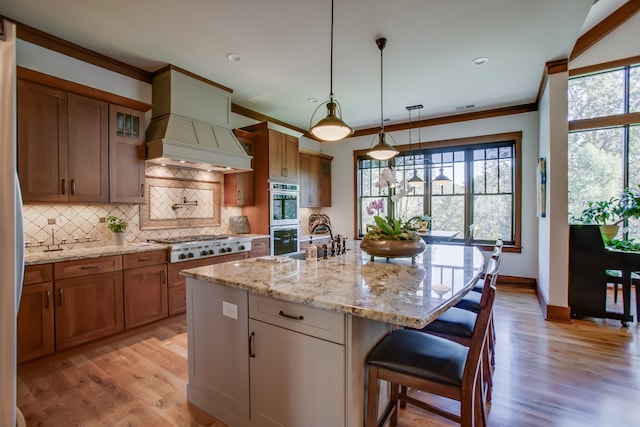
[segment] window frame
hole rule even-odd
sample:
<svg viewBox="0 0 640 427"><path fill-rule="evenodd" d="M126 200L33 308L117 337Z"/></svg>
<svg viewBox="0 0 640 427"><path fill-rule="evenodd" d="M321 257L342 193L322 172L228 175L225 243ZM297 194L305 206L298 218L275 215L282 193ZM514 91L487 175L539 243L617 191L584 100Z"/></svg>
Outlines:
<svg viewBox="0 0 640 427"><path fill-rule="evenodd" d="M630 133L632 128L640 126L640 112L629 112L631 90L630 83L630 73L631 69L640 69L640 56L622 60L574 70L569 73L569 80L584 78L597 74L603 74L616 72L622 70L624 71L624 93L623 106L624 112L620 114L601 116L584 119L579 119L568 121L569 134L575 133L596 131L611 128L617 128L621 129L623 133L622 140L623 149L622 154L624 165L622 173L622 180L623 186L620 191L629 186L629 171L630 166L629 155ZM627 231L624 231L624 238L627 239Z"/></svg>
<svg viewBox="0 0 640 427"><path fill-rule="evenodd" d="M411 145L412 151L408 144L394 146L401 154L405 154L422 152L427 156L431 153L454 148L480 148L489 144L504 143L513 141L514 159L513 167L514 171L513 194L514 200L513 209L514 244L504 246L504 252L521 253L522 217L522 131L505 133L484 135L469 137L426 142L427 147L419 147L424 142L419 142ZM357 240L362 238L358 235L359 209L358 181L359 177L358 160L364 158L369 158L366 154L369 149L353 150L354 192L354 225L353 234ZM469 241L469 234L465 233L464 239L461 239L455 243L478 247L483 250L492 250L493 244ZM465 215L465 222L471 208L467 205ZM465 190L465 197L473 197L473 194L468 195L468 190Z"/></svg>

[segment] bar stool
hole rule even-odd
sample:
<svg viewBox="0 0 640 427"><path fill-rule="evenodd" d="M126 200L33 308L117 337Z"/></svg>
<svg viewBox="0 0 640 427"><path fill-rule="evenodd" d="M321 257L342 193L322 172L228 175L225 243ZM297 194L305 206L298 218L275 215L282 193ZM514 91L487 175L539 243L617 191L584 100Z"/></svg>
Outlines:
<svg viewBox="0 0 640 427"><path fill-rule="evenodd" d="M487 344L487 332L495 296L495 275L487 278L489 282L487 296L482 302L469 347L444 338L409 329L396 330L385 337L368 355L366 361L368 371L366 427L382 426L390 416L391 426L397 425L398 409L398 402L411 404L428 411L460 423L463 427L486 426L486 410L482 387L481 364L481 356ZM399 385L456 400L460 403L459 413L452 413L442 408L423 402L408 395L399 393ZM380 420L378 420L379 379L391 383L391 398Z"/></svg>
<svg viewBox="0 0 640 427"><path fill-rule="evenodd" d="M606 283L612 283L614 287L614 303L617 303L618 297L618 285L622 286L623 284L622 272L620 270L616 270L606 269L605 271ZM638 290L640 283L640 272L631 272L631 287L635 287L636 311L636 321L640 323L640 295Z"/></svg>

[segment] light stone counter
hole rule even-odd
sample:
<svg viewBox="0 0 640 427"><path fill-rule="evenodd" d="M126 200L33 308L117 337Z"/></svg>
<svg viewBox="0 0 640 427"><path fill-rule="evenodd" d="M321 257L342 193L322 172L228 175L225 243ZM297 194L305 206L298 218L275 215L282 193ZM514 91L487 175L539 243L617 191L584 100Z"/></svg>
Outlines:
<svg viewBox="0 0 640 427"><path fill-rule="evenodd" d="M277 299L350 314L364 318L402 326L418 328L423 327L460 299L476 282L484 269L484 257L477 248L453 245L427 245L426 251L416 259L416 265L412 266L409 258L390 259L378 258L373 263L368 255L360 251L358 242L352 242L357 246L346 254L309 263L303 260L290 260L280 263L263 262L256 258L190 269L181 271L182 276L210 282ZM452 290L445 290L440 293L431 288L435 285L444 285Z"/></svg>
<svg viewBox="0 0 640 427"><path fill-rule="evenodd" d="M141 243L139 244L133 244L122 246L104 246L88 248L72 249L65 249L60 251L25 253L25 266L44 264L48 263L101 257L133 253L139 253L167 249L168 245L161 244Z"/></svg>

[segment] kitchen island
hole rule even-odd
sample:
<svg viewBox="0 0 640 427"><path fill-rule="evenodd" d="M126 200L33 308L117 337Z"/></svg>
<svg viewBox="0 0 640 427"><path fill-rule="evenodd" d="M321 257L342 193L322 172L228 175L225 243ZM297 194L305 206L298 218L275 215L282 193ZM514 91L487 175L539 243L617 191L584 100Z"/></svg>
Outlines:
<svg viewBox="0 0 640 427"><path fill-rule="evenodd" d="M477 248L446 245L429 245L413 267L410 258L372 261L357 246L346 254L312 262L293 260L274 262L250 259L186 270L180 273L187 277L187 317L189 356L188 400L215 416L230 426L363 426L365 382L365 356L380 338L396 327L423 327L456 302L473 287L483 270L484 258Z"/></svg>

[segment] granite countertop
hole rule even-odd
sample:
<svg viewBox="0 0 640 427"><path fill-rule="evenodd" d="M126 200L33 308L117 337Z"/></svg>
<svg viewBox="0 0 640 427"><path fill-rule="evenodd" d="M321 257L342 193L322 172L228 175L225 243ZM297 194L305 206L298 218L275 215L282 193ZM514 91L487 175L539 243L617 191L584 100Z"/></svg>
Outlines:
<svg viewBox="0 0 640 427"><path fill-rule="evenodd" d="M409 258L386 259L378 258L372 263L368 255L360 251L359 244L355 241L355 246L344 255L308 262L301 260L288 260L281 262L265 262L255 258L184 270L181 275L244 290L260 295L329 310L342 312L362 317L408 327L420 328L425 326L457 301L472 288L484 267L484 257L477 248L451 245L428 245L424 253L416 258L416 265L412 265ZM443 285L452 289L439 294L434 290Z"/></svg>
<svg viewBox="0 0 640 427"><path fill-rule="evenodd" d="M117 255L133 253L139 253L167 249L169 245L150 243L136 243L122 246L102 246L89 248L71 249L66 249L59 251L25 253L25 266L57 262Z"/></svg>

